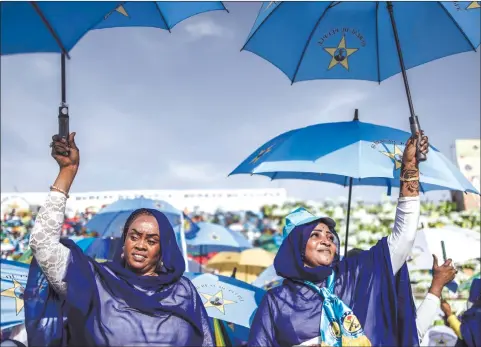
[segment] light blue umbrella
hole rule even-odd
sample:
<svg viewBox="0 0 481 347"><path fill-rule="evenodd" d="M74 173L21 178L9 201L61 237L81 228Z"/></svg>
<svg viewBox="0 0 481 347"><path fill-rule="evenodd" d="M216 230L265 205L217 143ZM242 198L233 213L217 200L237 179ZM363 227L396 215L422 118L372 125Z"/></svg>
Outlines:
<svg viewBox="0 0 481 347"><path fill-rule="evenodd" d="M283 279L282 277L277 275L274 265L271 265L262 272L256 279L252 284L254 286L265 289L269 289L282 283Z"/></svg>
<svg viewBox="0 0 481 347"><path fill-rule="evenodd" d="M197 255L201 255L214 252L229 251L241 251L252 247L251 243L240 233L229 229L221 225L205 222L195 223L199 228L194 238L186 240L187 248L190 254Z"/></svg>
<svg viewBox="0 0 481 347"><path fill-rule="evenodd" d="M434 60L458 53L473 51L480 45L481 38L480 21L480 1L463 2L415 1L386 2L364 1L271 1L264 2L243 48L269 61L287 75L292 83L302 81L318 79L354 79L380 82L400 72L402 74L410 110L410 123L412 132L420 128L414 109L410 93L406 70Z"/></svg>
<svg viewBox="0 0 481 347"><path fill-rule="evenodd" d="M29 265L21 262L4 260L2 258L1 263L1 289L0 287L1 309L1 330L7 329L24 322L24 291L28 277Z"/></svg>
<svg viewBox="0 0 481 347"><path fill-rule="evenodd" d="M124 225L127 219L133 211L142 208L153 209L158 210L164 213L173 227L178 227L181 223L182 212L178 210L168 203L164 201L148 199L143 197L131 199L120 199L102 209L91 219L87 222L86 227L88 230L97 232L101 237L121 237Z"/></svg>
<svg viewBox="0 0 481 347"><path fill-rule="evenodd" d="M273 179L299 179L329 182L350 187L349 192L345 252L347 252L347 238L349 225L352 185L387 186L389 196L393 187L399 187L402 156L406 141L410 138L410 133L388 127L360 122L356 114L354 121L318 124L286 132L269 141L254 152L235 169L230 175L238 174L263 175ZM435 190L455 190L480 194L477 190L457 168L440 152L434 147L430 145L429 160L420 164L420 189L424 192Z"/></svg>
<svg viewBox="0 0 481 347"><path fill-rule="evenodd" d="M210 274L187 273L183 274L192 281L202 299L209 317L215 318L249 328L251 324L257 308L261 301L265 291L234 278Z"/></svg>

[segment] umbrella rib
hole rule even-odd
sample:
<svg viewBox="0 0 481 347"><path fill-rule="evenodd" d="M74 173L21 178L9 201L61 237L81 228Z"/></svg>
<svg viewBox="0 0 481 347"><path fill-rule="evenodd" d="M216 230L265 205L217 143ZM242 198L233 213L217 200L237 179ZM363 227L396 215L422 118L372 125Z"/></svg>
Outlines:
<svg viewBox="0 0 481 347"><path fill-rule="evenodd" d="M447 10L444 6L440 1L436 1L446 14L451 20L458 29L474 51L476 52L476 49L470 40L467 36L463 29L460 27L458 23Z"/></svg>
<svg viewBox="0 0 481 347"><path fill-rule="evenodd" d="M158 5L157 1L155 1L155 6L162 20L165 24L169 33L171 33L171 29L169 25L165 19L165 18L161 10Z"/></svg>
<svg viewBox="0 0 481 347"><path fill-rule="evenodd" d="M55 40L57 44L62 51L67 57L69 59L71 58L70 57L67 50L66 50L57 34L43 13L35 2L36 1L31 1L30 3L37 13Z"/></svg>
<svg viewBox="0 0 481 347"><path fill-rule="evenodd" d="M284 4L284 0L283 2L273 9L266 17L254 32L250 36L243 46L240 51L242 51L244 50L246 46L254 36L259 30L261 27L269 18L280 6ZM261 7L259 10L258 17L261 12L262 8L262 4Z"/></svg>
<svg viewBox="0 0 481 347"><path fill-rule="evenodd" d="M333 5L337 3L335 2L331 2L322 13L310 34L308 39L305 45L298 63L292 79L291 81L291 85L294 83L301 64L304 58L307 49L310 43L315 32L319 25L321 20L322 20L329 9L333 7Z"/></svg>

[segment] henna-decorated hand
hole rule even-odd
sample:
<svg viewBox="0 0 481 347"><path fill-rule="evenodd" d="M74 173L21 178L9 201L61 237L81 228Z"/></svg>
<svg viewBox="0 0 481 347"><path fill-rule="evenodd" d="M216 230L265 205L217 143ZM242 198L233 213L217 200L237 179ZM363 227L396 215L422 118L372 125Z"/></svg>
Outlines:
<svg viewBox="0 0 481 347"><path fill-rule="evenodd" d="M406 144L403 155L402 161L402 165L408 167L418 167L418 161L416 157L418 137L420 133L416 133L416 134L410 137ZM424 135L424 131L421 131L421 135L420 152L426 155L429 151L429 144L428 137Z"/></svg>

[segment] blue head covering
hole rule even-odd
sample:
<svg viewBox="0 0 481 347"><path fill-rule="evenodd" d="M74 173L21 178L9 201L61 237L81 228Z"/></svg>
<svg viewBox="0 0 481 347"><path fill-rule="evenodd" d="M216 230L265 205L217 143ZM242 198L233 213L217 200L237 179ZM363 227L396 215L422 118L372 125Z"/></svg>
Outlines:
<svg viewBox="0 0 481 347"><path fill-rule="evenodd" d="M279 276L293 280L317 282L322 281L332 274L332 265L339 261L339 249L340 245L339 238L335 230L336 222L328 217L316 217L304 208L298 208L286 217L286 221L283 233L285 238L274 260L274 266ZM335 237L334 242L337 247L337 253L331 266L320 266L313 268L305 267L304 264L305 249L311 233L319 223L323 223L327 225Z"/></svg>
<svg viewBox="0 0 481 347"><path fill-rule="evenodd" d="M481 279L474 279L472 282L470 289L470 291L468 301L472 303L474 303L478 300L481 300Z"/></svg>
<svg viewBox="0 0 481 347"><path fill-rule="evenodd" d="M176 241L174 231L166 216L157 210L134 210L133 217L147 211L156 218L159 227L162 266L158 266L158 276L140 276L125 267L121 256L122 246L118 249L112 262L99 263L86 256L74 242L68 239L61 240L62 244L70 249L70 259L64 280L68 285L66 298L60 297L49 285L35 260L31 264L25 295L25 309L26 325L29 341L35 345L64 346L74 341L79 345L108 345L115 341L124 341L127 345L132 338L144 344L168 344L178 340L185 344L202 344L204 337L210 334L205 310L193 284L181 276L185 269L185 263ZM129 322L130 331L126 331L122 327L102 323L101 318L114 316L121 321ZM159 325L150 329L162 329L162 334L145 334L142 328L138 331L132 331L131 327L142 327L147 319L146 324ZM172 324L177 321L168 320L170 316L179 318L188 323L180 327ZM124 240L127 229L127 225L124 229Z"/></svg>

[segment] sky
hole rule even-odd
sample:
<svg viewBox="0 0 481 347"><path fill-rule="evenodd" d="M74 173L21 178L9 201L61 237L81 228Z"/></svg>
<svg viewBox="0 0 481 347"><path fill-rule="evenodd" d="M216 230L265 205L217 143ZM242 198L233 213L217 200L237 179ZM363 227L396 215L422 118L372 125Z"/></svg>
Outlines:
<svg viewBox="0 0 481 347"><path fill-rule="evenodd" d="M76 140L81 152L81 166L71 192L135 189L285 188L291 197L316 200L346 198L348 189L327 183L300 181L271 181L264 177L241 175L226 177L234 168L257 148L270 139L288 130L318 123L351 120L357 107L362 121L385 125L409 131L409 112L401 76L397 75L378 84L364 81L331 80L302 82L292 85L282 72L268 62L249 52L240 51L256 18L260 5L256 2L226 2L230 13L217 11L195 16L177 25L171 32L153 28L122 28L98 30L88 33L72 50L67 72L67 98L70 108L70 129L77 132ZM50 156L50 137L58 131L57 116L60 97L60 56L53 54L1 56L1 192L40 192L48 190L58 172L58 166ZM413 101L422 126L433 144L449 158L453 158L453 144L456 139L480 137L480 53L471 52L440 59L408 71ZM386 189L356 187L353 191L354 198L377 202ZM442 199L448 197L448 192L427 193L426 199Z"/></svg>

